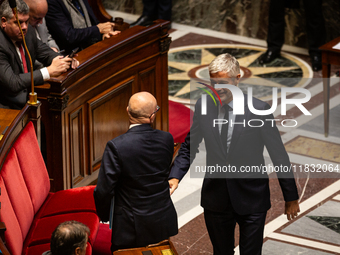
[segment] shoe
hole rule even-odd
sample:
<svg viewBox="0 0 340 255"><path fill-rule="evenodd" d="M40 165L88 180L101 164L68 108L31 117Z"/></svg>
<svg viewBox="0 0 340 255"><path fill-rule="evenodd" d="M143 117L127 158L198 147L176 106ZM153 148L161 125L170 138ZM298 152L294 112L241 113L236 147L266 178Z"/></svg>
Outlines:
<svg viewBox="0 0 340 255"><path fill-rule="evenodd" d="M142 16L138 18L137 21L134 22L130 24L130 27L136 26L138 25L143 26L147 26L152 24L153 23L153 19L151 17L147 16Z"/></svg>
<svg viewBox="0 0 340 255"><path fill-rule="evenodd" d="M316 55L312 55L311 57L312 67L313 71L316 72L321 70L322 68L321 56Z"/></svg>
<svg viewBox="0 0 340 255"><path fill-rule="evenodd" d="M266 64L271 62L275 59L279 57L280 57L280 52L278 51L267 50L265 53L260 56L259 61L259 62L261 65Z"/></svg>

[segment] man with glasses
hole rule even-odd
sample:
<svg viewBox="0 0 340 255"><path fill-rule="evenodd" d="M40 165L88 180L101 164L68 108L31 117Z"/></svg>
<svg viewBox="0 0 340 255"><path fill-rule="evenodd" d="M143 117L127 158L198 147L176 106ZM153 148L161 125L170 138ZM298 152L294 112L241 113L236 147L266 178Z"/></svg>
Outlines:
<svg viewBox="0 0 340 255"><path fill-rule="evenodd" d="M285 202L284 212L289 220L294 219L299 213L298 194L294 176L290 170L290 161L281 139L280 134L275 124L264 120L274 118L272 114L262 116L256 115L249 110L248 101L248 96L244 93L244 114L234 115L233 110L237 105L239 98L233 95L228 88L215 88L222 103L216 105L209 96L206 101L206 114L201 113L203 101L197 100L192 126L175 160L169 178L169 184L172 194L177 187L179 182L187 172L196 155L200 143L204 139L206 150L206 169L216 166L216 171L206 173L202 188L201 205L204 209L204 217L209 236L213 246L213 255L234 255L234 232L237 221L240 228L240 237L239 246L241 255L262 255L263 236L266 214L271 205L270 201L269 180L266 172L247 171L247 169L261 169L265 164L263 153L265 146L275 167L282 167L288 171L276 172ZM241 77L239 63L231 54L225 53L216 57L209 66L211 84L228 84L232 86L238 86ZM252 97L253 108L260 110L266 110L270 108L269 104ZM229 124L219 125L213 125L215 119L224 119ZM262 126L257 124L245 125L253 120L259 120L265 122ZM219 172L217 166L224 170Z"/></svg>
<svg viewBox="0 0 340 255"><path fill-rule="evenodd" d="M37 36L41 41L47 44L50 48L56 52L58 52L59 48L55 41L52 37L47 28L45 18L46 14L48 10L48 5L46 0L25 0L25 1L29 7L29 21L30 25L34 28Z"/></svg>
<svg viewBox="0 0 340 255"><path fill-rule="evenodd" d="M154 129L151 126L159 109L155 97L147 92L138 92L131 97L127 108L130 124L129 130L124 134L117 137L107 143L103 156L97 184L94 193L95 202L98 215L102 221L111 220L112 226L111 251L119 249L141 247L156 243L175 235L178 231L176 211L170 198L168 183L168 177L172 160L174 141L170 133ZM114 197L113 216L110 220L110 210L112 197Z"/></svg>

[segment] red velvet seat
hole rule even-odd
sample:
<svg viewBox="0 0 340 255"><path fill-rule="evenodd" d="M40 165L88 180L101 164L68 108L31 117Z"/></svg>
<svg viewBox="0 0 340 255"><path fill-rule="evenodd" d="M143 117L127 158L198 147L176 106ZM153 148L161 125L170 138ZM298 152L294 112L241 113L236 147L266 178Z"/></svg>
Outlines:
<svg viewBox="0 0 340 255"><path fill-rule="evenodd" d="M94 244L93 245L93 250L95 255L108 255L112 254L110 249L111 247L111 231L108 224L105 224L101 223L99 227L99 231L98 232L97 237Z"/></svg>
<svg viewBox="0 0 340 255"><path fill-rule="evenodd" d="M187 107L179 103L172 101L169 100L169 131L172 135L175 143L183 143L190 129L192 121L193 111L192 111Z"/></svg>
<svg viewBox="0 0 340 255"><path fill-rule="evenodd" d="M92 254L92 247L95 241L99 227L99 219L96 213L93 196L93 192L94 186L85 187L61 191L54 193L49 193L50 187L49 177L38 145L34 128L32 123L28 123L17 139L7 156L2 167L0 174L1 200L1 221L5 222L7 230L5 232L6 245L12 255L30 254L35 255L39 255L43 252L49 249L49 244L52 233L56 226L62 222L71 220L75 220L85 223L90 229L90 233L87 254Z"/></svg>

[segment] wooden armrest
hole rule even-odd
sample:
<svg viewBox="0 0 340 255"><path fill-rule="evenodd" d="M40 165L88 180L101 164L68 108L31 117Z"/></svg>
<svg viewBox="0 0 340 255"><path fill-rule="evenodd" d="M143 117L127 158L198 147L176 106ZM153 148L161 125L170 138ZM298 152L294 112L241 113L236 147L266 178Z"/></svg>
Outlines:
<svg viewBox="0 0 340 255"><path fill-rule="evenodd" d="M169 240L165 239L167 240L164 240L160 242L155 244L151 244L147 246L147 248L156 247L158 246L169 245Z"/></svg>
<svg viewBox="0 0 340 255"><path fill-rule="evenodd" d="M5 245L5 244L0 236L0 251L1 251L3 255L10 255L10 253Z"/></svg>

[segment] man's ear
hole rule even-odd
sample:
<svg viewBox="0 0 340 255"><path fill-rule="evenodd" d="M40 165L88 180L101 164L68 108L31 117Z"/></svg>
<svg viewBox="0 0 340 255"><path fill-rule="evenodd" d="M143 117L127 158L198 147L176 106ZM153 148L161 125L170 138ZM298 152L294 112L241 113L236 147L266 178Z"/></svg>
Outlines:
<svg viewBox="0 0 340 255"><path fill-rule="evenodd" d="M240 82L241 74L238 74L235 79L236 84L234 85L238 86L239 80Z"/></svg>
<svg viewBox="0 0 340 255"><path fill-rule="evenodd" d="M80 247L77 247L74 252L74 255L80 255L81 254L81 250Z"/></svg>
<svg viewBox="0 0 340 255"><path fill-rule="evenodd" d="M1 20L1 28L4 29L6 25L7 19L4 17L2 17Z"/></svg>

